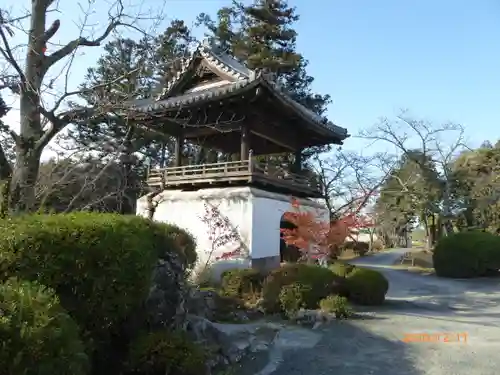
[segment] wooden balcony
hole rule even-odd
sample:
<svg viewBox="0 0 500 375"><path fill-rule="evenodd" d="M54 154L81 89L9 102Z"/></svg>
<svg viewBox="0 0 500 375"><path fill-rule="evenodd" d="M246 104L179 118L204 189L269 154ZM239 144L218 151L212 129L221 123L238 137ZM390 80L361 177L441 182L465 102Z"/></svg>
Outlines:
<svg viewBox="0 0 500 375"><path fill-rule="evenodd" d="M255 185L279 192L294 194L313 197L319 197L320 195L318 188L312 185L308 179L303 176L289 172L284 167L277 167L258 162L253 159L248 160L175 167L170 167L159 169L151 169L148 174L147 183L150 187L165 189L197 189L207 187L235 185Z"/></svg>

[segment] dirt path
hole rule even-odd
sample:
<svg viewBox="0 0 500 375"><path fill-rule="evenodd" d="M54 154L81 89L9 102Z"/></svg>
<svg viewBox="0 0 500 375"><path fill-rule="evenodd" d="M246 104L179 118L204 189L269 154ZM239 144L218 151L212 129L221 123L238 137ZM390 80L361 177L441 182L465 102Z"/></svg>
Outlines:
<svg viewBox="0 0 500 375"><path fill-rule="evenodd" d="M407 249L400 249L353 261L359 265L377 269L384 273L390 282L387 305L381 308L365 310L366 319L343 322L335 322L316 331L312 331L307 339L291 334L274 357L274 364L259 374L290 375L306 374L359 375L367 374L380 375L418 375L422 374L437 375L494 375L500 367L500 280L446 280L383 267L393 263ZM462 333L467 335L467 343L422 342L406 343L401 340L406 333ZM299 345L308 340L308 345L296 348L290 347L291 343Z"/></svg>

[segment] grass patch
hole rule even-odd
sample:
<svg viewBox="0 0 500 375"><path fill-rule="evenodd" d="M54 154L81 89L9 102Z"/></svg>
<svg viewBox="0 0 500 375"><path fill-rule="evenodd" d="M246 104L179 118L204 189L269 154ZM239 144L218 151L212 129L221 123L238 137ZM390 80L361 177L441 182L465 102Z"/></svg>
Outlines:
<svg viewBox="0 0 500 375"><path fill-rule="evenodd" d="M390 268L395 269L403 270L415 273L417 273L425 275L430 275L435 273L435 272L434 268L429 268L416 266L406 265L397 264L395 265Z"/></svg>
<svg viewBox="0 0 500 375"><path fill-rule="evenodd" d="M342 252L338 257L339 260L343 260L346 261L358 258L370 256L371 255L376 253L374 252L368 252L363 255L361 255L358 253L357 253L350 249L347 249L343 251Z"/></svg>

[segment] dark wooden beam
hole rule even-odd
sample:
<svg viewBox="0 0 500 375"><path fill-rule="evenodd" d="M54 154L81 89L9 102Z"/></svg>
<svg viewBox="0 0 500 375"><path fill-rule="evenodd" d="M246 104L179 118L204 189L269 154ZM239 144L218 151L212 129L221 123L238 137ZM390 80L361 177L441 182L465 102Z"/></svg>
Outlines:
<svg viewBox="0 0 500 375"><path fill-rule="evenodd" d="M182 157L182 152L184 144L184 139L183 135L178 135L175 137L174 156L174 166L179 167L177 166L181 166L182 162L181 163Z"/></svg>
<svg viewBox="0 0 500 375"><path fill-rule="evenodd" d="M202 137L215 136L226 133L238 131L240 130L241 124L239 123L232 123L234 124L229 124L222 126L219 129L215 126L206 126L202 125L198 126L187 126L184 135L185 139L201 138Z"/></svg>
<svg viewBox="0 0 500 375"><path fill-rule="evenodd" d="M266 124L260 121L257 123L253 123L252 129L252 133L259 137L263 138L269 141L290 151L294 152L299 148L299 144L292 129L285 131L279 129L271 124Z"/></svg>
<svg viewBox="0 0 500 375"><path fill-rule="evenodd" d="M240 156L241 160L248 160L250 147L250 131L248 122L241 125L241 141Z"/></svg>
<svg viewBox="0 0 500 375"><path fill-rule="evenodd" d="M300 149L295 151L295 156L293 168L293 172L296 173L300 173L300 172L302 168L302 150Z"/></svg>

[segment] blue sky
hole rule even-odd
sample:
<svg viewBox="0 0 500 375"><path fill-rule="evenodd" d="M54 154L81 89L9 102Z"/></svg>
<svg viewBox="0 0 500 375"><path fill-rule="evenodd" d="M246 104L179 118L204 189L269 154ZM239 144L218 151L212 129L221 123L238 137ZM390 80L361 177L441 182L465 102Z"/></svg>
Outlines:
<svg viewBox="0 0 500 375"><path fill-rule="evenodd" d="M488 138L493 142L500 138L500 2L496 0L421 0L417 1L385 0L289 0L296 7L301 18L296 27L299 34L298 48L310 62L309 73L315 77L314 90L331 95L333 100L328 112L329 119L349 129L351 135L375 123L380 116L392 116L401 108L407 108L415 115L438 123L451 121L463 124L472 143L476 145ZM214 13L229 0L143 0L150 6L164 6L168 17L184 19L190 24L199 12ZM99 51L86 49L84 55L80 55L70 80L77 84L86 68L99 56ZM66 15L78 13L77 2L62 2L63 28L59 37L62 41L75 35L70 29L74 26ZM355 148L358 141L354 139L346 142L346 147ZM18 5L19 1L7 0L8 4ZM25 6L30 6L29 1L24 0Z"/></svg>

